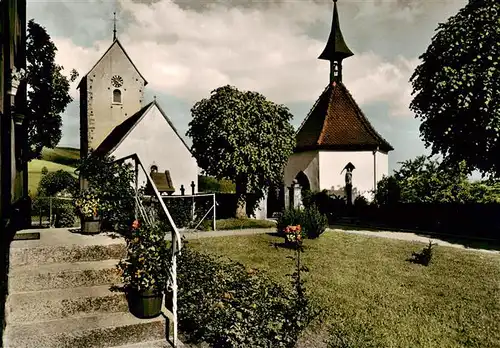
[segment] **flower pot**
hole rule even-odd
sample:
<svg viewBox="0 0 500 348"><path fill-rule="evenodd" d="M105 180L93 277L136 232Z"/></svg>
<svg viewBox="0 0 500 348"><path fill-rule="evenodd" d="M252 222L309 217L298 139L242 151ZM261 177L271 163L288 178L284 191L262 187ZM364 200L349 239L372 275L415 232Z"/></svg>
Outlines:
<svg viewBox="0 0 500 348"><path fill-rule="evenodd" d="M101 232L101 222L100 218L81 218L81 232L84 234L97 234Z"/></svg>
<svg viewBox="0 0 500 348"><path fill-rule="evenodd" d="M143 319L153 318L158 317L161 313L162 293L158 291L153 289L143 291L131 290L127 291L127 298L129 307L129 311L138 318Z"/></svg>

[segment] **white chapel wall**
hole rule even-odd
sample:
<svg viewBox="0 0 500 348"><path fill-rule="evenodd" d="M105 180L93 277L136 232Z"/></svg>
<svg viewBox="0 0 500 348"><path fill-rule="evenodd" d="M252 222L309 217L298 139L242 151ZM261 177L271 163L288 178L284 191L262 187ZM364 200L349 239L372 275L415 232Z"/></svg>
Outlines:
<svg viewBox="0 0 500 348"><path fill-rule="evenodd" d="M154 104L144 117L122 142L112 154L117 158L124 157L134 153L138 154L148 173L152 164L157 164L159 172L169 171L175 190L174 195L181 195L180 190L182 184L186 190L184 194L191 194L191 182L194 181L195 185L195 193L198 193L198 175L199 169L196 161L192 156L190 152L176 134L165 119L157 107ZM139 187L146 183L146 178L141 169L139 172Z"/></svg>
<svg viewBox="0 0 500 348"><path fill-rule="evenodd" d="M306 174L309 180L311 190L318 190L320 178L319 173L319 156L317 151L310 151L306 152L298 153L292 155L289 159L285 168L284 175L284 183L286 187L290 187L293 181L299 172L302 171Z"/></svg>
<svg viewBox="0 0 500 348"><path fill-rule="evenodd" d="M319 173L320 190L338 191L345 186L345 171L341 173L346 164L350 162L355 166L352 177L353 189L355 188L357 192L369 200L373 200L374 178L374 155L372 151L352 151L346 152L320 151L319 156L319 160L320 164ZM375 156L376 163L377 183L383 176L388 174L388 156L378 151Z"/></svg>
<svg viewBox="0 0 500 348"><path fill-rule="evenodd" d="M116 42L101 60L88 75L88 103L89 135L94 139L89 139L89 148L97 148L107 135L118 125L141 109L144 91L144 81ZM117 89L121 90L122 104L113 104L113 90L116 88L111 85L111 77L117 74L123 78L123 85Z"/></svg>

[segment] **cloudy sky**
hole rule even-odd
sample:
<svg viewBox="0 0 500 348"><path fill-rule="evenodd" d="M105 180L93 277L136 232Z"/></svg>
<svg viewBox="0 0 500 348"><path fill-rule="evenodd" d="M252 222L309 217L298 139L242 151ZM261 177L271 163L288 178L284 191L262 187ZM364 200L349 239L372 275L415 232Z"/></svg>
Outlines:
<svg viewBox="0 0 500 348"><path fill-rule="evenodd" d="M209 96L211 90L223 85L230 84L244 90L252 90L260 92L273 101L287 105L294 116L293 123L297 128L329 81L329 62L316 59L325 45L330 29L333 5L331 0L73 0L28 0L28 19L33 18L47 29L58 49L57 62L65 67L67 74L74 67L83 77L112 43L113 12L117 13L118 37L142 74L150 82L146 88L146 103L155 96L181 133L185 134L191 117L190 109L197 100ZM445 21L466 4L468 0L338 0L341 26L346 42L355 55L344 61L344 82L374 126L396 149L390 153L390 169L397 169L399 162L428 152L419 138L419 123L408 108L411 98L410 76L419 62L418 58L427 48L438 24ZM63 136L60 146L79 147L79 129L78 98L75 82L70 89L74 99L63 116Z"/></svg>

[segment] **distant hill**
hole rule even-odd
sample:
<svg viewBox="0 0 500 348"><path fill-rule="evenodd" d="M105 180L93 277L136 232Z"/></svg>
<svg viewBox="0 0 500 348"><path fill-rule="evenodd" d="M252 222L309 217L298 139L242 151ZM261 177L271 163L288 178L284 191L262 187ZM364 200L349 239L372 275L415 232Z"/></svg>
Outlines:
<svg viewBox="0 0 500 348"><path fill-rule="evenodd" d="M64 147L57 147L53 149L44 148L42 151L42 159L38 160L32 160L28 165L28 189L32 197L37 191L38 185L42 175L42 168L46 167L49 172L54 172L60 170L68 171L76 176L74 172L80 157L80 151L79 149Z"/></svg>
<svg viewBox="0 0 500 348"><path fill-rule="evenodd" d="M80 150L78 149L66 147L57 147L53 149L45 148L42 151L42 160L70 166L76 167L80 158Z"/></svg>

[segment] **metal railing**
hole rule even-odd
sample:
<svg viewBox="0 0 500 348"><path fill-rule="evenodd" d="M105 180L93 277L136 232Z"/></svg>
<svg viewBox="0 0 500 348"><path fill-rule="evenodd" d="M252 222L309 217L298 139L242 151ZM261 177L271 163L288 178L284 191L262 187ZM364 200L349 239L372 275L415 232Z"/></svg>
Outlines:
<svg viewBox="0 0 500 348"><path fill-rule="evenodd" d="M173 344L174 348L177 348L178 334L177 305L177 258L180 254L182 245L179 231L154 182L137 154L134 154L114 160L115 163L121 163L130 160L134 161L135 168L136 216L140 213L146 223L152 223L152 218L148 213L139 198L138 177L138 169L140 167L145 175L147 180L153 189L156 197L172 228L171 235L171 239L172 257L169 271L169 280L167 286L167 292L169 287L172 292L172 311L171 311L173 319ZM165 301L166 294L164 294L162 302L162 311L166 310Z"/></svg>

